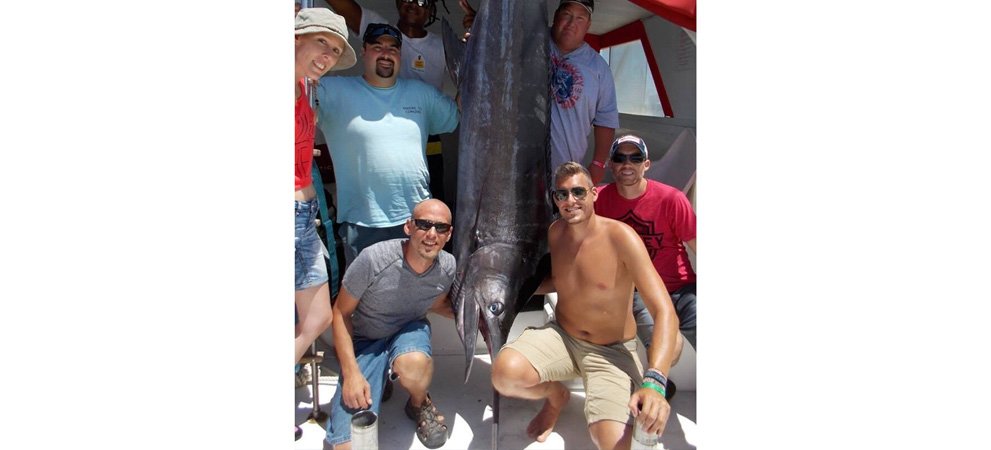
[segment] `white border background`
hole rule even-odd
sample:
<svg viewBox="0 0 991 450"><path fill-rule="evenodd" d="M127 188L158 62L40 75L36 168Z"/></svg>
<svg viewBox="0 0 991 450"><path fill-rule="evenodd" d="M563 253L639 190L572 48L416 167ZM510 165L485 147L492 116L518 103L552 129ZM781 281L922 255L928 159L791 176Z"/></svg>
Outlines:
<svg viewBox="0 0 991 450"><path fill-rule="evenodd" d="M291 14L283 1L238 4L179 0L170 2L61 2L4 4L0 24L4 53L0 180L4 212L0 329L4 376L0 386L3 414L2 448L291 448L291 294L290 143L291 138ZM988 73L983 15L967 13L962 2L922 6L860 2L855 5L703 1L699 5L698 100L701 317L698 407L702 449L933 448L988 448L985 407L991 399L987 363L987 229Z"/></svg>

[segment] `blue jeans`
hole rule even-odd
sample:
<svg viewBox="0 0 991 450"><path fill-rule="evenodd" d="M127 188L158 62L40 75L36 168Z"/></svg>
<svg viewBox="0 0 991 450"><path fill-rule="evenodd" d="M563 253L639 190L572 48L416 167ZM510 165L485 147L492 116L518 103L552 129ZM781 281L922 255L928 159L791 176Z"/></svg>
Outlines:
<svg viewBox="0 0 991 450"><path fill-rule="evenodd" d="M693 348L697 350L696 343L696 283L690 283L670 294L673 303L680 322L680 331L689 342ZM645 348L649 348L654 326L654 322L639 293L635 290L633 301L633 313L637 326L637 333Z"/></svg>
<svg viewBox="0 0 991 450"><path fill-rule="evenodd" d="M295 201L295 290L301 290L324 283L328 283L328 277L323 246L316 229L316 219L319 213L319 201L315 198L308 201Z"/></svg>
<svg viewBox="0 0 991 450"><path fill-rule="evenodd" d="M370 385L372 403L370 409L378 415L387 372L397 357L409 352L420 352L430 356L431 352L430 338L431 334L429 320L421 319L408 323L399 331L390 337L376 340L354 339L354 351L360 371ZM337 445L351 440L351 417L360 410L349 408L343 404L341 388L344 384L343 374L338 383L338 387L331 401L330 419L327 424L326 442Z"/></svg>
<svg viewBox="0 0 991 450"><path fill-rule="evenodd" d="M345 270L363 249L376 243L387 240L407 237L402 224L396 226L385 228L376 228L366 227L347 222L342 222L340 227L338 233L342 240L345 259Z"/></svg>

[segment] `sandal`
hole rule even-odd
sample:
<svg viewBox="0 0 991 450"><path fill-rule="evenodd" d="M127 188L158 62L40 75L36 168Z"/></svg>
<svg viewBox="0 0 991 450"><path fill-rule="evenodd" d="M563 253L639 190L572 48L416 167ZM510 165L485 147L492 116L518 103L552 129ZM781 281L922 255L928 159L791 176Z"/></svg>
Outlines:
<svg viewBox="0 0 991 450"><path fill-rule="evenodd" d="M439 412L433 403L428 393L426 398L420 407L412 407L410 397L405 406L405 414L412 420L417 423L416 433L418 438L424 446L431 449L435 449L442 446L446 443L448 427L438 419Z"/></svg>

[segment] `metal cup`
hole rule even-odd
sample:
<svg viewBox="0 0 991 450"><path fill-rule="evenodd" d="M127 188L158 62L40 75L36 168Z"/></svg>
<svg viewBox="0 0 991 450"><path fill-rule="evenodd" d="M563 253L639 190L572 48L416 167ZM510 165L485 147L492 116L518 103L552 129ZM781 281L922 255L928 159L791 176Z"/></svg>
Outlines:
<svg viewBox="0 0 991 450"><path fill-rule="evenodd" d="M378 450L378 436L377 432L378 426L376 413L370 410L362 410L353 415L351 419L351 438L352 448L356 450Z"/></svg>
<svg viewBox="0 0 991 450"><path fill-rule="evenodd" d="M634 439L638 445L635 445L634 448L639 449L649 449L656 448L658 441L658 435L653 433L648 433L640 424L635 422L634 425Z"/></svg>

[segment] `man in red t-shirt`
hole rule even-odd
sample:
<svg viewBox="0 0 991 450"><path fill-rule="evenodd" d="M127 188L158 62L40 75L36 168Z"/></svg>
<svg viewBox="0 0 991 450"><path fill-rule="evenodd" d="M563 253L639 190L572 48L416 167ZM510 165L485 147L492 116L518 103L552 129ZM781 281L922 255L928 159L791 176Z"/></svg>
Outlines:
<svg viewBox="0 0 991 450"><path fill-rule="evenodd" d="M688 199L680 190L656 181L644 178L644 173L650 166L646 145L642 138L634 135L624 135L614 140L610 150L608 165L613 174L614 182L597 188L598 197L595 203L596 214L624 222L633 228L642 239L654 266L668 290L680 321L680 331L696 349L696 276L688 257L686 246L694 252L696 240L696 216ZM638 327L638 334L645 345L649 345L653 322L639 294L635 292L633 308Z"/></svg>

